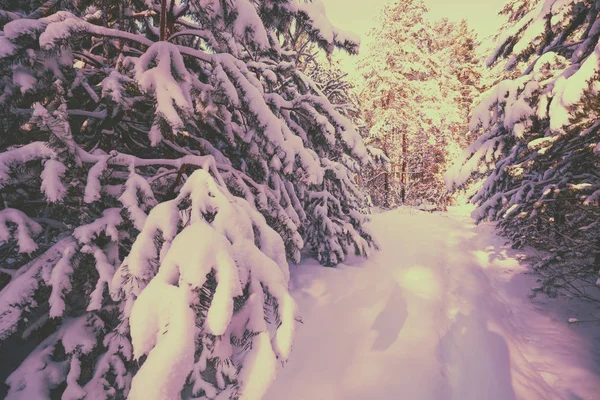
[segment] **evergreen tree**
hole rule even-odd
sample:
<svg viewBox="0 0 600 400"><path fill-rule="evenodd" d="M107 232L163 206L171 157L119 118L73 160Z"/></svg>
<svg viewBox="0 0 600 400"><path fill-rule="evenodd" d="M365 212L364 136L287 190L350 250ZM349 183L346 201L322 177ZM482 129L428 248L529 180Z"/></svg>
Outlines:
<svg viewBox="0 0 600 400"><path fill-rule="evenodd" d="M390 3L383 10L377 26L371 33L374 44L362 63L361 68L365 81L361 96L364 100L364 113L369 131L368 142L382 149L390 159L391 169L372 169L363 177L376 196L375 203L389 208L398 204L442 203L446 200L443 176L454 152L458 153L459 139L464 131L466 105L461 103L467 94L461 95L462 87L472 85L469 81L472 77L460 77L467 64L474 62L468 53L473 46L453 39L473 36L465 25L460 32L446 21L435 26L426 19L427 8L421 0ZM444 22L446 25L440 34L436 33Z"/></svg>
<svg viewBox="0 0 600 400"><path fill-rule="evenodd" d="M340 113L350 119L357 128L362 138L368 140L369 133L367 124L364 118L364 112L363 103L360 98L357 85L351 80L347 73L342 70L337 60L328 57L328 61L323 61L315 65L315 68L308 71L309 76L313 79L323 93ZM359 189L360 189L365 199L362 210L366 213L371 213L373 205L373 197L378 198L380 193L373 193L364 178L371 176L372 171L379 170L387 170L390 166L390 161L386 154L380 148L373 145L367 144L366 149L374 163L365 166L357 176Z"/></svg>
<svg viewBox="0 0 600 400"><path fill-rule="evenodd" d="M288 259L297 263L303 248L329 266L342 261L350 252L366 256L374 244L358 211L362 200L352 174L371 160L358 132L306 75L297 69L298 54L288 40L299 29L327 53L341 47L355 54L359 43L328 24L320 2L270 1L137 1L93 0L73 2L63 1L0 2L0 131L0 183L2 202L0 213L0 351L10 399L65 398L165 398L190 397L259 399L272 381L278 363L289 356L297 312L288 290Z"/></svg>
<svg viewBox="0 0 600 400"><path fill-rule="evenodd" d="M434 44L434 50L441 54L442 60L448 60L447 66L449 74L457 79L452 82L459 85L455 88L459 93L459 114L462 123L457 126L460 132L455 136L461 147L465 148L470 139L468 121L476 101L483 89L485 72L482 63L476 54L477 46L479 45L477 35L474 30L470 28L466 20L464 19L456 23L445 18L435 23L434 28L436 34Z"/></svg>
<svg viewBox="0 0 600 400"><path fill-rule="evenodd" d="M310 62L306 63L304 73L314 81L317 87L336 109L340 113L351 120L363 138L368 138L369 133L364 118L362 104L359 98L358 87L342 69L338 58L334 55L320 52L317 48L315 51L310 53ZM389 160L382 150L367 144L366 149L374 163L366 166L367 172L376 169L384 169L389 167ZM365 199L362 210L366 213L370 213L373 205L369 188L360 178L365 174L364 170L358 176L358 185Z"/></svg>
<svg viewBox="0 0 600 400"><path fill-rule="evenodd" d="M455 188L467 184L474 179L483 178L483 184L471 200L479 206L474 215L478 220L487 219L496 220L501 231L508 236L516 247L530 245L546 251L547 255L534 266L541 275L539 291L552 295L562 293L590 300L599 299L597 292L600 267L600 175L599 107L597 92L599 78L598 51L600 34L597 2L518 1L510 1L503 11L509 21L497 38L496 48L488 61L490 65L496 64L507 70L506 79L494 87L475 111L471 127L479 133L479 139L468 148L459 167L449 175L449 185Z"/></svg>

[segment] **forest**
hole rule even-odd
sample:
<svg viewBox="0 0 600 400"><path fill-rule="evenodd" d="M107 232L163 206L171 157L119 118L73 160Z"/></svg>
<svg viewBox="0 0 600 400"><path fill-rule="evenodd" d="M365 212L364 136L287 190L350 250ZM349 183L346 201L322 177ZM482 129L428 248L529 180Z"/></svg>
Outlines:
<svg viewBox="0 0 600 400"><path fill-rule="evenodd" d="M494 3L502 26L487 38L476 33L468 19L431 18L428 0L388 0L379 11L366 40L329 22L328 0L0 0L0 399L151 399L260 400L309 399L506 400L593 399L600 395L600 2L589 0L510 0Z"/></svg>

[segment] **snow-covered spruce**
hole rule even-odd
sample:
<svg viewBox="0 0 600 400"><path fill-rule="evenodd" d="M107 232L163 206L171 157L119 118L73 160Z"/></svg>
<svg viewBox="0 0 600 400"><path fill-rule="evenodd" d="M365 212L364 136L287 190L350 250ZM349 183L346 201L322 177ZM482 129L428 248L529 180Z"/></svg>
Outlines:
<svg viewBox="0 0 600 400"><path fill-rule="evenodd" d="M358 84L354 79L341 69L340 60L333 55L323 54L318 52L315 44L311 44L310 39L301 34L294 44L294 48L303 50L298 60L303 72L313 80L315 90L322 93L340 113L348 118L358 130L362 138L366 138L369 134L361 105L362 101L359 97ZM387 168L389 164L389 159L382 150L370 145L366 145L367 151L374 162L360 169L359 179L367 175L376 168ZM379 193L372 185L365 184L364 179L358 186L366 200L363 207L364 213L370 213L373 205L372 196L378 197ZM354 161L348 159L346 163Z"/></svg>
<svg viewBox="0 0 600 400"><path fill-rule="evenodd" d="M264 217L243 199L234 197L218 185L206 170L198 170L188 179L175 199L161 203L151 211L129 254L114 276L112 288L112 297L122 302L124 322L129 320L134 359L148 356L133 379L130 398L138 399L158 397L168 399L178 397L188 380L196 392L212 387L206 376L209 363L216 363L216 387L209 390L225 389L226 381L237 382L237 391L242 398L259 399L275 376L277 360L286 360L290 352L296 316L295 305L287 290L289 273L283 241L266 223ZM274 321L272 329L267 321Z"/></svg>
<svg viewBox="0 0 600 400"><path fill-rule="evenodd" d="M482 184L471 200L479 206L474 214L477 220L488 219L499 221L498 225L516 246L532 245L548 252L535 266L542 277L539 290L551 295L562 293L591 300L600 298L596 284L600 267L600 131L600 104L597 97L600 74L600 24L598 3L547 0L539 1L511 1L504 9L508 22L496 39L496 48L487 63L507 70L503 74L505 79L490 90L485 99L474 111L471 125L481 136L466 150L462 159L448 175L448 185L452 188L462 187L482 177Z"/></svg>
<svg viewBox="0 0 600 400"><path fill-rule="evenodd" d="M8 134L0 136L0 196L0 358L10 360L3 366L9 398L147 398L147 391L157 398L259 398L271 381L278 363L289 356L296 309L287 291L288 260L298 262L302 248L318 257L323 264L334 265L351 253L367 255L374 244L359 212L362 200L352 175L372 160L354 126L296 66L298 58L290 39L300 31L327 53L341 47L355 54L359 43L350 35L335 29L322 14L322 4L288 1L170 2L161 10L161 1L111 1L61 2L62 12L51 2L38 8L28 3L0 12L0 130Z"/></svg>

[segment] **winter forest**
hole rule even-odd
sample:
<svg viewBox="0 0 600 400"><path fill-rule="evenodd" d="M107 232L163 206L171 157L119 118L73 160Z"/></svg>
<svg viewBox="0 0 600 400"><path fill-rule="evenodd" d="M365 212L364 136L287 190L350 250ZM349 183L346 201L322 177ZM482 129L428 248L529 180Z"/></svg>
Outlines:
<svg viewBox="0 0 600 400"><path fill-rule="evenodd" d="M478 17L468 4L427 0L375 1L366 36L337 25L335 0L0 0L0 398L17 399L392 400L600 400L600 0L495 0L486 6L500 23L483 35L472 27ZM467 13L462 18L446 15L443 7Z"/></svg>

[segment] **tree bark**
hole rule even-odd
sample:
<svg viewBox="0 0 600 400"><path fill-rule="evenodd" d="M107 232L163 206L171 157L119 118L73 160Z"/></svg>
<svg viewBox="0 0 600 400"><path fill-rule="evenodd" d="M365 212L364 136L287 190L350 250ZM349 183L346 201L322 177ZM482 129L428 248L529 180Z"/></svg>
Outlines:
<svg viewBox="0 0 600 400"><path fill-rule="evenodd" d="M387 171L384 175L384 191L385 191L383 200L383 204L385 208L389 208L390 206L389 197L390 193L389 174Z"/></svg>
<svg viewBox="0 0 600 400"><path fill-rule="evenodd" d="M600 240L599 238L596 242L595 251L596 251L594 259L594 271L596 272L600 272Z"/></svg>
<svg viewBox="0 0 600 400"><path fill-rule="evenodd" d="M406 134L406 132L402 132L402 150L401 173L401 201L404 205L406 201L406 197L407 175L407 158L408 144Z"/></svg>
<svg viewBox="0 0 600 400"><path fill-rule="evenodd" d="M166 40L167 36L166 28L167 26L167 0L161 0L161 4L160 25L160 35L159 40L162 41Z"/></svg>

